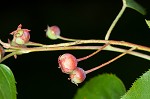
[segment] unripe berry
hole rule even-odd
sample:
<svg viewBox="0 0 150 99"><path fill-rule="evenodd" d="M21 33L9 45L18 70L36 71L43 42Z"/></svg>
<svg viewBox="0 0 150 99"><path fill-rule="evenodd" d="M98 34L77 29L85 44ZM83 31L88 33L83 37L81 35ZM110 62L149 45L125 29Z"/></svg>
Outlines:
<svg viewBox="0 0 150 99"><path fill-rule="evenodd" d="M58 39L58 38L60 35L60 30L58 26L53 26L49 27L48 25L46 32L46 36L51 39L54 40Z"/></svg>
<svg viewBox="0 0 150 99"><path fill-rule="evenodd" d="M5 53L5 52L2 46L0 46L0 59L2 59Z"/></svg>
<svg viewBox="0 0 150 99"><path fill-rule="evenodd" d="M86 76L86 74L84 70L82 68L78 67L70 74L70 78L68 78L72 81L71 82L77 85L80 83L81 83L85 80Z"/></svg>
<svg viewBox="0 0 150 99"><path fill-rule="evenodd" d="M71 55L73 54L66 53L64 54L60 56L59 55L58 61L59 65L59 69L60 67L63 73L70 74L77 66L77 58L76 60L75 56Z"/></svg>
<svg viewBox="0 0 150 99"><path fill-rule="evenodd" d="M22 25L20 24L17 29L17 30L14 31L9 34L12 34L13 36L12 44L13 43L20 45L23 45L29 41L30 37L30 33L28 32L31 30L25 29L21 29Z"/></svg>

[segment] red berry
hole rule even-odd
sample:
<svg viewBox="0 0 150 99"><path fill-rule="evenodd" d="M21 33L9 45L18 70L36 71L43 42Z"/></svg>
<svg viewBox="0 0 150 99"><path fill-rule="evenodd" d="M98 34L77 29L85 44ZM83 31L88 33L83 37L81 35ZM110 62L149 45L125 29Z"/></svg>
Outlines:
<svg viewBox="0 0 150 99"><path fill-rule="evenodd" d="M77 83L82 83L85 79L86 78L86 74L84 70L82 68L78 67L70 74L70 78L69 78L71 81L73 83L77 85L79 84Z"/></svg>
<svg viewBox="0 0 150 99"><path fill-rule="evenodd" d="M71 54L67 53L65 54L64 54L60 56L59 56L58 60L59 66L61 69L63 73L70 74L77 66L77 59L75 58L76 57Z"/></svg>
<svg viewBox="0 0 150 99"><path fill-rule="evenodd" d="M12 43L19 44L17 45L22 45L28 42L30 38L30 34L29 31L31 30L25 29L21 29L22 25L20 24L17 29L17 30L14 31L10 33L11 35L12 33L13 37Z"/></svg>
<svg viewBox="0 0 150 99"><path fill-rule="evenodd" d="M56 40L60 35L60 30L58 26L53 26L49 27L48 25L46 32L46 36L51 39L54 40Z"/></svg>

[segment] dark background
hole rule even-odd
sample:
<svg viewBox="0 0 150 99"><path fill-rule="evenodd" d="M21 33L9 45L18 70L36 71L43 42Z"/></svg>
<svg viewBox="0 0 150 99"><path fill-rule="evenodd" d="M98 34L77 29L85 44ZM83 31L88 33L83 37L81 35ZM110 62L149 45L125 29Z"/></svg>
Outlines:
<svg viewBox="0 0 150 99"><path fill-rule="evenodd" d="M30 29L31 38L30 41L42 43L46 44L50 44L64 42L60 40L55 41L49 40L47 37L46 39L44 30L46 29L47 25L51 26L56 25L60 27L62 36L70 38L89 39L104 39L106 33L110 25L120 10L122 5L122 0L117 0L85 1L69 0L71 1L36 1L32 2L23 0L25 1L11 2L1 3L0 10L0 37L3 41L7 42L7 38L12 39L12 36L8 34L15 30L19 24L22 24L24 28ZM12 70L14 74L17 84L18 99L50 99L51 97L58 98L72 99L76 92L78 88L82 87L86 81L95 76L99 74L106 73L112 73L119 77L123 81L125 85L127 90L129 89L134 80L145 72L149 67L149 61L144 59L129 55L126 55L118 60L101 69L91 73L87 75L86 79L81 85L80 83L78 87L67 80L68 75L62 73L58 68L58 64L57 60L59 55L68 52L74 54L77 58L85 56L93 52L94 51L85 51L63 51L41 52L31 53L19 56L16 60L12 57L4 61L3 63L9 66ZM134 10L128 8L123 15L116 26L111 35L110 39L127 41L130 42L147 46L149 46L150 38L150 31L145 22L144 19L150 19L149 14L150 13L149 0L136 0L147 9L148 14L144 16ZM78 66L86 70L99 65L114 57L120 53L106 51L102 51L102 52L86 60L79 63Z"/></svg>

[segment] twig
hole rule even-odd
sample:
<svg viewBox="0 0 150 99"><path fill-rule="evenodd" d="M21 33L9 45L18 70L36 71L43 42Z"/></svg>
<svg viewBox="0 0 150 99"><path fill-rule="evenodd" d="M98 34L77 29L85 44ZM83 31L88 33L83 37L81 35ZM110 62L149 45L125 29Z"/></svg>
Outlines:
<svg viewBox="0 0 150 99"><path fill-rule="evenodd" d="M5 52L10 52L12 50L14 52L18 50L22 50L19 52L26 53L32 52L45 51L50 51L65 50L78 50L76 49L81 50L85 49L88 50L99 49L98 47L94 46L71 46L74 45L85 44L100 43L108 43L112 45L117 45L129 47L136 47L137 49L145 51L150 52L150 47L148 47L144 46L131 43L123 41L107 40L77 40L79 41L64 43L49 45L45 45L42 47L37 47L25 48L21 47L9 46L9 49L5 49ZM150 60L150 56L148 55L137 52L132 52L134 51L130 52L128 52L132 55L143 58L149 60ZM106 50L118 52L122 52L126 49L120 49L122 48L108 46L108 47L103 50ZM11 44L5 43L0 40L0 43L4 46L8 44L9 45Z"/></svg>
<svg viewBox="0 0 150 99"><path fill-rule="evenodd" d="M140 45L127 42L123 41L109 40L78 40L74 42L64 43L58 44L46 45L43 47L59 47L63 46L63 47L75 45L84 44L100 43L109 43L111 45L116 45L130 47L135 47L139 50L141 50L145 51L150 52L150 47L148 47Z"/></svg>
<svg viewBox="0 0 150 99"><path fill-rule="evenodd" d="M109 45L109 43L107 43L94 52L87 56L83 57L77 59L78 62L84 60L85 60L91 57L99 52Z"/></svg>
<svg viewBox="0 0 150 99"><path fill-rule="evenodd" d="M87 74L94 71L99 69L111 63L120 58L129 52L135 49L136 48L132 48L126 51L114 58L96 67L86 71L84 72Z"/></svg>

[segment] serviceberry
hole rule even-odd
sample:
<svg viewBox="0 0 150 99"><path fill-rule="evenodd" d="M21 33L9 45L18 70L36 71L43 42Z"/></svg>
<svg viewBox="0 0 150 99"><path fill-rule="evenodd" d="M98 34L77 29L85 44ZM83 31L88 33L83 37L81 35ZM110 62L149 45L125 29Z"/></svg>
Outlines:
<svg viewBox="0 0 150 99"><path fill-rule="evenodd" d="M14 44L22 45L26 44L29 40L30 39L30 35L29 31L31 30L25 29L21 29L22 25L20 24L17 29L17 30L14 31L9 34L13 35L13 36L12 44L16 45Z"/></svg>
<svg viewBox="0 0 150 99"><path fill-rule="evenodd" d="M76 70L77 64L78 63L76 57L69 53L66 53L64 54L60 56L59 56L58 60L59 66L60 69L61 67L62 72L68 74L70 74L75 68Z"/></svg>
<svg viewBox="0 0 150 99"><path fill-rule="evenodd" d="M58 26L53 26L49 27L48 25L46 32L46 36L51 39L54 40L58 39L58 38L60 35L60 30Z"/></svg>
<svg viewBox="0 0 150 99"><path fill-rule="evenodd" d="M81 83L85 80L86 76L86 74L84 70L82 68L78 67L70 74L70 76L69 80L71 80L71 82L77 85L80 83Z"/></svg>

